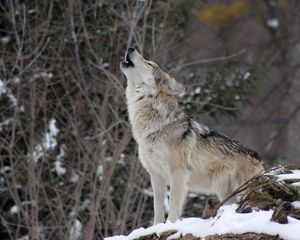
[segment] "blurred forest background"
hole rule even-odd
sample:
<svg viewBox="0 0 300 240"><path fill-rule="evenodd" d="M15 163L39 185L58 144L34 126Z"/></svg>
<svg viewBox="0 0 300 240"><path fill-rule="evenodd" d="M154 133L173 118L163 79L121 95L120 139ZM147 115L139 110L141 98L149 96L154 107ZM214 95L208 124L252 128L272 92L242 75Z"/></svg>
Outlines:
<svg viewBox="0 0 300 240"><path fill-rule="evenodd" d="M92 0L29 0L1 0L0 5L0 213L0 239L85 239L102 239L106 236L126 233L138 227L152 224L152 195L148 177L138 161L136 144L132 138L127 117L125 95L126 80L119 70L119 65L129 44L134 46L147 58L159 63L163 69L185 85L187 90L181 101L183 106L198 120L220 130L256 150L262 155L266 168L275 164L300 163L300 136L299 132L300 114L300 1L294 0ZM204 197L190 193L184 216L200 216Z"/></svg>

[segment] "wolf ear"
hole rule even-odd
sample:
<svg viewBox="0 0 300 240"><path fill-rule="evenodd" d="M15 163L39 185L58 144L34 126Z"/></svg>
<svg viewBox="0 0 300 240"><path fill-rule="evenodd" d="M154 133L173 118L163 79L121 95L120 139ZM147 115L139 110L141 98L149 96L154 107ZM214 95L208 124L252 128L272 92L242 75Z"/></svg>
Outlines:
<svg viewBox="0 0 300 240"><path fill-rule="evenodd" d="M184 93L185 89L183 85L180 83L176 82L176 80L172 78L168 83L167 89L166 90L167 94L171 95L175 95L176 96L181 94Z"/></svg>

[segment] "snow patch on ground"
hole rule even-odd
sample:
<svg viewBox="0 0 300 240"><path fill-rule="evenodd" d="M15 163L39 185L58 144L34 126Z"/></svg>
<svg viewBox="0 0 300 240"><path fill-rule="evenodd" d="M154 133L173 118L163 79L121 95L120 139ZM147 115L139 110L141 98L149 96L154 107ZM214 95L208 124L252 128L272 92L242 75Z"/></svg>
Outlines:
<svg viewBox="0 0 300 240"><path fill-rule="evenodd" d="M287 240L298 240L299 238L300 221L294 218L288 217L289 224L281 224L270 221L273 211L256 211L245 214L235 212L237 205L235 204L221 207L216 217L208 219L194 218L188 218L176 221L175 223L168 222L164 224L163 223L147 228L139 228L127 236L117 236L106 238L104 240L131 240L147 235L155 233L159 235L166 231L173 230L177 230L176 236L190 234L197 237L205 237L209 235L218 234L234 233L239 234L250 232L263 233L271 235L279 234L280 237Z"/></svg>
<svg viewBox="0 0 300 240"><path fill-rule="evenodd" d="M298 182L292 183L291 185L293 186L300 187L300 181Z"/></svg>
<svg viewBox="0 0 300 240"><path fill-rule="evenodd" d="M292 170L292 173L283 174L277 175L278 181L281 181L289 179L300 179L300 170Z"/></svg>
<svg viewBox="0 0 300 240"><path fill-rule="evenodd" d="M174 235L169 237L170 240L173 236L178 238L181 235L191 234L194 236L203 238L209 235L230 233L239 234L249 232L262 233L272 235L277 235L286 240L298 240L300 231L300 220L288 216L288 224L281 224L271 221L273 210L265 211L254 211L250 213L236 213L237 204L224 206L220 208L216 217L208 219L196 218L188 218L176 221L175 223L168 222L159 224L148 228L140 228L132 232L127 236L117 236L105 238L105 240L131 240L150 234L156 233L158 236L164 232L172 230L178 231ZM277 177L277 181L283 181L289 179L300 179L300 170L292 170L291 173L283 174L278 174L279 169L266 173L269 175L274 175ZM293 206L300 209L300 201L293 201ZM293 186L300 186L300 182L295 182Z"/></svg>

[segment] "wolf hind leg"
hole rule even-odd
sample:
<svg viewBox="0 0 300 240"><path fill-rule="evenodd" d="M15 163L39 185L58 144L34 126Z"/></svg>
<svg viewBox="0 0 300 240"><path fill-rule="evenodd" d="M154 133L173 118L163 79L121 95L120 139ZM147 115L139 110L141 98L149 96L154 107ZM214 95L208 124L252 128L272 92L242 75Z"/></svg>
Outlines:
<svg viewBox="0 0 300 240"><path fill-rule="evenodd" d="M156 174L150 174L152 188L153 192L154 200L154 218L153 225L164 222L165 221L164 210L164 200L166 192L166 184L164 178Z"/></svg>

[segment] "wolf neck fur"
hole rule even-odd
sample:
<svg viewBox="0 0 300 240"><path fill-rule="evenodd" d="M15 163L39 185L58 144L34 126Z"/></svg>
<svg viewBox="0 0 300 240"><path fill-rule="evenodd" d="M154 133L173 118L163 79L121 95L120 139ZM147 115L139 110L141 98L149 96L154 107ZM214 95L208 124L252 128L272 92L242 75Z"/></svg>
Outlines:
<svg viewBox="0 0 300 240"><path fill-rule="evenodd" d="M155 136L155 140L167 132L162 133L162 129L167 129L168 126L179 124L186 114L179 108L177 100L174 96L171 96L166 93L162 91L158 91L152 94L147 93L139 90L131 91L131 89L127 89L126 94L128 105L129 118L132 125L133 136L137 139L142 140L148 139L149 141L149 136Z"/></svg>

